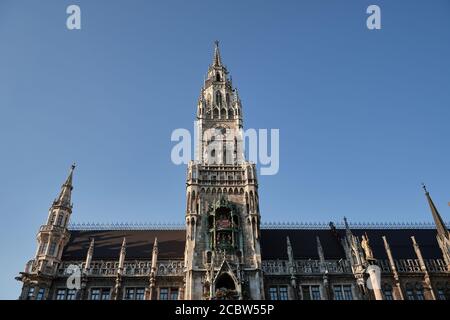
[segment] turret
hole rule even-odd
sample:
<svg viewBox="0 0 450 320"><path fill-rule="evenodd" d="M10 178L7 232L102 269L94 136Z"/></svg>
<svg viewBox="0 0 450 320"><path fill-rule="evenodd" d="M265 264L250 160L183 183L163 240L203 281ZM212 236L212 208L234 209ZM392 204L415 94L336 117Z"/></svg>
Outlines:
<svg viewBox="0 0 450 320"><path fill-rule="evenodd" d="M436 226L437 233L436 237L440 248L442 252L443 258L447 266L447 270L450 271L450 233L445 224L434 203L431 197L424 184L422 184L429 206L431 210L432 216Z"/></svg>

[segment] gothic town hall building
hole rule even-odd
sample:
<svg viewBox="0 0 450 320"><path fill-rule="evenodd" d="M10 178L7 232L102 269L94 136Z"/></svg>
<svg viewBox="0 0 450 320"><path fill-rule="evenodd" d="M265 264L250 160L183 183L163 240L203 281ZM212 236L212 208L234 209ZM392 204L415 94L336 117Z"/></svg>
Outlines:
<svg viewBox="0 0 450 320"><path fill-rule="evenodd" d="M224 65L216 42L213 59L199 97L196 115L199 137L196 160L189 163L187 172L185 225L79 225L69 224L72 213L73 166L58 196L49 209L48 218L38 231L36 253L16 279L23 283L20 299L43 300L70 300L79 299L102 300L181 300L198 299L347 300L421 300L450 299L450 233L425 187L425 198L430 207L435 224L421 224L365 225L348 223L344 217L344 223L316 224L261 224L257 178L255 165L245 160L242 150L242 137L239 133L243 126L243 115L241 101Z"/></svg>

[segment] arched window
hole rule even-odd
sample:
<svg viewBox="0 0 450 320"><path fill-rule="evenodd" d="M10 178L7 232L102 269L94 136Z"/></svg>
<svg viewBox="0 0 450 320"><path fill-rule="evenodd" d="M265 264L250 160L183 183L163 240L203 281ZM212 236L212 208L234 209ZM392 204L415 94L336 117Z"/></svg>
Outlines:
<svg viewBox="0 0 450 320"><path fill-rule="evenodd" d="M239 222L238 217L237 215L233 215L233 222L235 227L238 227L239 226Z"/></svg>
<svg viewBox="0 0 450 320"><path fill-rule="evenodd" d="M215 158L214 157L216 156L216 152L214 148L211 152L211 157Z"/></svg>
<svg viewBox="0 0 450 320"><path fill-rule="evenodd" d="M250 211L249 206L249 199L248 194L246 191L245 196L246 212L247 213L251 212Z"/></svg>
<svg viewBox="0 0 450 320"><path fill-rule="evenodd" d="M216 81L221 81L221 78L220 73L216 73Z"/></svg>
<svg viewBox="0 0 450 320"><path fill-rule="evenodd" d="M189 211L190 199L191 199L190 196L190 192L188 192L187 197L187 203L186 210Z"/></svg>
<svg viewBox="0 0 450 320"><path fill-rule="evenodd" d="M228 93L226 95L226 102L227 106L230 106L230 97Z"/></svg>
<svg viewBox="0 0 450 320"><path fill-rule="evenodd" d="M228 119L234 119L234 113L233 109L229 109L228 114Z"/></svg>
<svg viewBox="0 0 450 320"><path fill-rule="evenodd" d="M49 251L49 255L53 255L51 256L55 255L56 250L56 246L57 246L56 242L51 242Z"/></svg>
<svg viewBox="0 0 450 320"><path fill-rule="evenodd" d="M253 213L254 209L254 198L253 193L254 192L250 191L250 209Z"/></svg>
<svg viewBox="0 0 450 320"><path fill-rule="evenodd" d="M62 225L63 213L60 212L57 219L57 225L60 226Z"/></svg>
<svg viewBox="0 0 450 320"><path fill-rule="evenodd" d="M56 213L53 212L50 216L50 218L48 224L51 225L54 223L56 217Z"/></svg>
<svg viewBox="0 0 450 320"><path fill-rule="evenodd" d="M217 107L218 106L222 106L222 96L219 90L218 92L217 90L215 98L216 102Z"/></svg>
<svg viewBox="0 0 450 320"><path fill-rule="evenodd" d="M222 289L235 290L235 284L233 280L229 274L227 273L223 273L217 278L215 286L217 290L218 289Z"/></svg>
<svg viewBox="0 0 450 320"><path fill-rule="evenodd" d="M219 117L219 111L216 107L213 112L213 119L218 119Z"/></svg>
<svg viewBox="0 0 450 320"><path fill-rule="evenodd" d="M227 116L227 112L225 108L222 108L221 111L220 117L221 119L225 119L227 118L226 114Z"/></svg>
<svg viewBox="0 0 450 320"><path fill-rule="evenodd" d="M196 195L195 191L192 192L191 201L191 207L190 211L193 212L195 212L195 207Z"/></svg>
<svg viewBox="0 0 450 320"><path fill-rule="evenodd" d="M65 227L67 223L68 216L64 216L66 217L64 218L62 226Z"/></svg>

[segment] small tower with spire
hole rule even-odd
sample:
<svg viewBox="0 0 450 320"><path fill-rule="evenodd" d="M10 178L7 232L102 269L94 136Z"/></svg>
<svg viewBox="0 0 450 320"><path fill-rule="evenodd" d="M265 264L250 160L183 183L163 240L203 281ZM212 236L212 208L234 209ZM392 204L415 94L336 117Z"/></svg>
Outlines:
<svg viewBox="0 0 450 320"><path fill-rule="evenodd" d="M59 194L50 207L47 220L45 224L41 226L37 235L37 248L34 259L27 263L26 270L20 274L16 279L23 282L21 299L46 299L49 293L52 280L55 276L61 261L63 250L69 240L70 234L67 227L71 216L73 206L71 202L71 195L73 188L73 176L75 165L72 165L67 178L62 186ZM37 292L38 290L42 293L37 297L34 295L30 296L28 292Z"/></svg>
<svg viewBox="0 0 450 320"><path fill-rule="evenodd" d="M424 189L425 193L432 215L436 227L437 233L436 238L443 255L443 258L447 266L447 270L450 271L450 233L445 224L434 203L425 185L426 184L422 184L422 188Z"/></svg>
<svg viewBox="0 0 450 320"><path fill-rule="evenodd" d="M36 267L39 272L46 274L53 274L56 270L58 265L61 261L62 252L69 239L69 232L67 227L71 216L73 206L71 200L73 185L73 174L76 166L73 164L70 169L68 177L62 186L58 197L54 200L52 205L49 210L48 218L46 224L42 225L37 236L38 246L35 258Z"/></svg>

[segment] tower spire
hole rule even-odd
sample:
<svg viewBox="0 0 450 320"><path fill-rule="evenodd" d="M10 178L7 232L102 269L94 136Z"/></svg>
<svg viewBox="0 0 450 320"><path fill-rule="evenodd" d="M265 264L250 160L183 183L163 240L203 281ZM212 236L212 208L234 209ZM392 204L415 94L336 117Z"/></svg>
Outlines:
<svg viewBox="0 0 450 320"><path fill-rule="evenodd" d="M217 40L213 43L215 44L214 55L213 62L213 66L220 66L222 65L220 52L219 45L219 41Z"/></svg>
<svg viewBox="0 0 450 320"><path fill-rule="evenodd" d="M71 193L73 189L73 173L76 166L75 164L72 164L67 178L63 185L62 185L60 193L58 197L54 202L54 205L67 207L71 207Z"/></svg>
<svg viewBox="0 0 450 320"><path fill-rule="evenodd" d="M450 235L448 230L444 222L432 200L428 191L426 188L425 184L422 183L422 188L424 189L427 200L430 207L431 211L436 227L439 236L446 238L450 240Z"/></svg>

